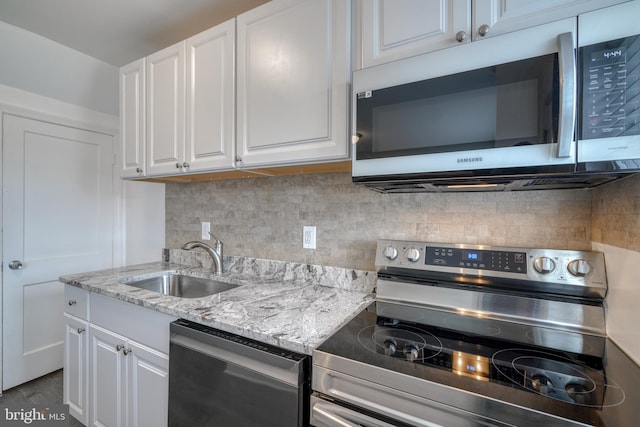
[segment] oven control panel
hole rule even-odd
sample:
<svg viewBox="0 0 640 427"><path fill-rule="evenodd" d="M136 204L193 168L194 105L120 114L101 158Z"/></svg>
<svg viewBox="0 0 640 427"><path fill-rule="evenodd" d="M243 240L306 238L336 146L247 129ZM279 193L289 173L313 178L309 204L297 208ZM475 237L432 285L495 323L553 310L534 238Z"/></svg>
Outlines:
<svg viewBox="0 0 640 427"><path fill-rule="evenodd" d="M497 247L485 245L454 244L388 240L379 240L376 258L376 266L379 272L389 271L399 273L405 277L413 276L423 278L428 277L431 272L438 276L449 274L457 280L460 276L471 277L480 277L489 281L493 278L502 279L514 279L519 282L546 283L566 287L568 294L583 294L576 288L589 289L588 294L604 297L607 288L604 255L598 252L566 250L505 247Z"/></svg>
<svg viewBox="0 0 640 427"><path fill-rule="evenodd" d="M518 252L495 250L489 250L466 248L431 246L425 246L425 264L436 266L445 266L500 271L519 273L526 274L527 270L526 256L526 252Z"/></svg>

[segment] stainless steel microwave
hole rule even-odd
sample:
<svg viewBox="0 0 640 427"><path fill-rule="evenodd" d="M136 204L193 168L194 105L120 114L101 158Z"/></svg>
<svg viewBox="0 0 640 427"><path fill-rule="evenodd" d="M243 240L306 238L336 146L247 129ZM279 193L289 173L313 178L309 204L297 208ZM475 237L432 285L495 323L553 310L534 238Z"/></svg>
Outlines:
<svg viewBox="0 0 640 427"><path fill-rule="evenodd" d="M353 80L353 112L352 169L353 181L383 192L506 190L591 187L618 178L621 174L601 173L577 173L579 152L576 134L582 78L577 56L577 19L571 18L354 72Z"/></svg>

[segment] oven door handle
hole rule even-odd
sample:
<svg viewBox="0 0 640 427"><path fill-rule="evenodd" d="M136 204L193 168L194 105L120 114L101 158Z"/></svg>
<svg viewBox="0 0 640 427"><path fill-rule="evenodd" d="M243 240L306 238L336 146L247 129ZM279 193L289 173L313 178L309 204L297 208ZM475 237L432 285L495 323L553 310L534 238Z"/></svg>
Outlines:
<svg viewBox="0 0 640 427"><path fill-rule="evenodd" d="M312 410L312 425L319 427L394 427L393 425L366 415L359 413L335 404L314 399Z"/></svg>
<svg viewBox="0 0 640 427"><path fill-rule="evenodd" d="M570 157L573 144L576 115L576 63L573 39L573 34L570 32L557 35L560 88L559 112L558 135L558 152L557 157L562 158Z"/></svg>

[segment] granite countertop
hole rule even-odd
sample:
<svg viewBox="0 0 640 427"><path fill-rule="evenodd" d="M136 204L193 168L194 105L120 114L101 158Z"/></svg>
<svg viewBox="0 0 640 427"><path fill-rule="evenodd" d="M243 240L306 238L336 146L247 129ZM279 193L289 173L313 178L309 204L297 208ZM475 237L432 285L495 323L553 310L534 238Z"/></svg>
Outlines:
<svg viewBox="0 0 640 427"><path fill-rule="evenodd" d="M201 258L193 262L172 254L170 262L158 262L70 275L60 277L61 282L116 299L196 322L290 350L311 355L313 350L340 327L373 301L372 293L375 285L376 276L373 272L236 257L225 257L225 272L218 276L212 275L204 259L199 254L193 253ZM230 290L202 298L182 298L164 295L126 285L122 281L135 276L152 276L165 271L184 273L201 277L212 277L219 281L241 285Z"/></svg>

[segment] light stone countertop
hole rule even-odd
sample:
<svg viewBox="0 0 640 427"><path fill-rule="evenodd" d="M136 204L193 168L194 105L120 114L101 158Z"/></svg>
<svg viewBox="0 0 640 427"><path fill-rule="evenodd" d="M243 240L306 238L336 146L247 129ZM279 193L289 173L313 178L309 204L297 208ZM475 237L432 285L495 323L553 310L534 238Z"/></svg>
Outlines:
<svg viewBox="0 0 640 427"><path fill-rule="evenodd" d="M196 266L173 262L158 262L70 275L60 277L61 282L116 299L240 335L297 352L311 355L313 350L339 328L372 302L376 277L375 273L355 270L234 257L225 257L225 272L219 276L212 275L207 266ZM152 276L165 271L178 272L240 285L230 290L202 298L182 298L164 295L126 285L120 282L134 276ZM181 258L172 254L171 259Z"/></svg>

